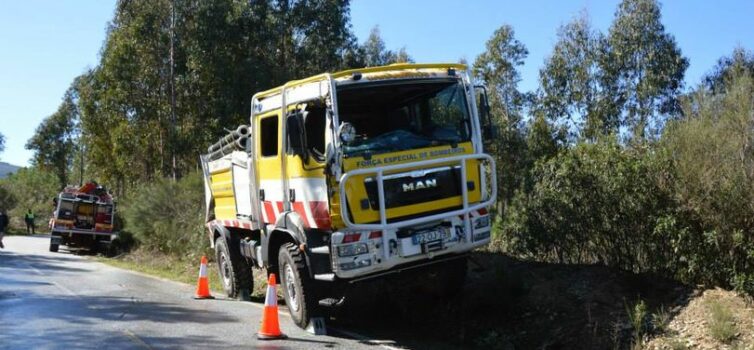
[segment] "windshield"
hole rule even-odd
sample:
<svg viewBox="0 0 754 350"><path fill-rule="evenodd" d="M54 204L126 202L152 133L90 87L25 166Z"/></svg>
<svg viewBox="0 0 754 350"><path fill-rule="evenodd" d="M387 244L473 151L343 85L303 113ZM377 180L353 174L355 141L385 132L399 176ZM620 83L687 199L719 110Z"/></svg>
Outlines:
<svg viewBox="0 0 754 350"><path fill-rule="evenodd" d="M463 85L456 79L418 81L360 84L339 89L338 94L340 122L353 124L356 136L354 140L343 145L343 150L346 157L397 151L440 145L455 145L470 139L470 127L468 111Z"/></svg>

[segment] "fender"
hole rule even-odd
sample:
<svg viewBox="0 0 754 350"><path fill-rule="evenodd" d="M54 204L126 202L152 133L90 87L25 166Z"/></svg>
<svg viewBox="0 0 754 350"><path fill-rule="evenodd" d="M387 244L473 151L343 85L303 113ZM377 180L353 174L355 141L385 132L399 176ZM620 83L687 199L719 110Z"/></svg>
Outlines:
<svg viewBox="0 0 754 350"><path fill-rule="evenodd" d="M214 249L215 247L215 240L214 236L216 232L225 240L228 247L230 247L230 240L229 242L230 235L230 231L225 227L215 222L212 222L208 224L210 243L210 247Z"/></svg>
<svg viewBox="0 0 754 350"><path fill-rule="evenodd" d="M277 252L270 252L270 242L277 239L280 235L287 235L296 245L306 244L307 240L304 227L304 222L298 213L292 211L281 213L276 222L275 227L269 235L263 235L262 240L262 259L265 264L269 264L271 254L277 254ZM307 265L310 265L309 256L306 252L304 255Z"/></svg>
<svg viewBox="0 0 754 350"><path fill-rule="evenodd" d="M307 241L305 233L304 224L303 218L296 212L292 211L288 211L281 214L278 218L275 225L276 229L282 229L290 232L294 234L294 238L297 244L306 244Z"/></svg>

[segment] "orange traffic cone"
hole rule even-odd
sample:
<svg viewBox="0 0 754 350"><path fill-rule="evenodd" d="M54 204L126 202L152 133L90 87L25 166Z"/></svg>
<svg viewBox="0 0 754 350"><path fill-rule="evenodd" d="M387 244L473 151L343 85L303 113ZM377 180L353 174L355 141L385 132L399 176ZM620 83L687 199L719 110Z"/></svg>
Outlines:
<svg viewBox="0 0 754 350"><path fill-rule="evenodd" d="M210 294L208 282L207 271L207 260L206 256L202 256L201 261L198 280L197 285L196 296L195 294L194 299L214 299L214 297Z"/></svg>
<svg viewBox="0 0 754 350"><path fill-rule="evenodd" d="M257 338L261 340L284 339L287 337L280 330L279 324L278 311L275 274L270 274L268 281L265 303L260 329L257 334Z"/></svg>

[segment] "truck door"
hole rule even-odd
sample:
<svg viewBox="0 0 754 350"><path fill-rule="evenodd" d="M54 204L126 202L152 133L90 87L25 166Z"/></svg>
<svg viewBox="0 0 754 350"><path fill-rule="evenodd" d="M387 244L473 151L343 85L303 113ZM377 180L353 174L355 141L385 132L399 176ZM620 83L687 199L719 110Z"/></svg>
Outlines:
<svg viewBox="0 0 754 350"><path fill-rule="evenodd" d="M325 105L312 102L305 105L300 105L298 110L291 112L287 120L287 138L290 148L285 151L286 160L285 165L287 169L286 174L288 182L290 209L300 216L305 228L329 229L331 225L330 220L325 172L325 146L326 112Z"/></svg>
<svg viewBox="0 0 754 350"><path fill-rule="evenodd" d="M257 193L261 206L261 211L262 221L267 224L274 224L277 218L283 210L283 189L281 169L281 155L280 118L279 111L278 110L260 115L255 121L255 154L257 165L256 169L257 173Z"/></svg>

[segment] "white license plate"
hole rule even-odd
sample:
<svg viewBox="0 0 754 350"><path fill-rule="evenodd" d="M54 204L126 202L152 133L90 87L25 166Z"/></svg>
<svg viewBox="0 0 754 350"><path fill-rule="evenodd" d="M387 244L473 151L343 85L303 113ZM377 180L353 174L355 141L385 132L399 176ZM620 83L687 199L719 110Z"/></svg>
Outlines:
<svg viewBox="0 0 754 350"><path fill-rule="evenodd" d="M442 228L439 229L428 231L417 233L412 236L412 243L415 245L419 245L423 243L438 240L442 240L446 238L447 234L447 230Z"/></svg>

